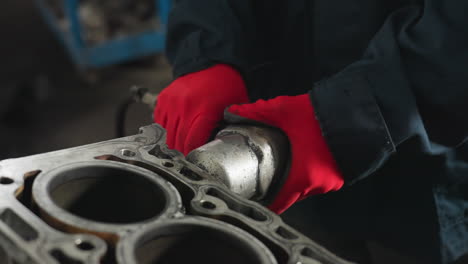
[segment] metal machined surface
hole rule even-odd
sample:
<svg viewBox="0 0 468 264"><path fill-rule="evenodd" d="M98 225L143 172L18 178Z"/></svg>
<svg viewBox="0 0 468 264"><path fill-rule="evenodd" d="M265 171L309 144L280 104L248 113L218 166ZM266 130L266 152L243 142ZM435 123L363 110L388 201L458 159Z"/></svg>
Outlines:
<svg viewBox="0 0 468 264"><path fill-rule="evenodd" d="M230 190L220 181L218 176L209 174L184 158L179 152L167 149L165 142L165 131L158 124L141 128L140 134L84 146L0 162L0 263L10 264L27 263L67 264L94 263L144 264L151 263L288 263L349 263L340 259L284 223L279 216L257 203L246 199Z"/></svg>
<svg viewBox="0 0 468 264"><path fill-rule="evenodd" d="M259 200L263 199L267 194L272 183L275 178L280 178L285 170L287 162L287 156L289 145L286 137L277 129L263 127L245 126L230 126L219 132L214 140L203 146L194 150L187 155L186 159L211 174L235 193L245 198Z"/></svg>

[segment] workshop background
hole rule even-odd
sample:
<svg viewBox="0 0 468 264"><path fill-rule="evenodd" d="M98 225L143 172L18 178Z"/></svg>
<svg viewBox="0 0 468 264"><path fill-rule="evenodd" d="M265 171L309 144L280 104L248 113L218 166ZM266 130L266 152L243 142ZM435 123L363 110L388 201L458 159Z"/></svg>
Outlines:
<svg viewBox="0 0 468 264"><path fill-rule="evenodd" d="M44 21L33 0L4 0L0 9L0 56L1 60L0 81L1 92L0 97L0 159L19 157L116 138L116 112L118 107L129 95L129 88L133 85L145 86L155 91L160 90L171 81L170 68L162 55L155 55L118 65L113 65L95 70L89 69L79 70L57 38ZM130 106L126 121L129 135L138 132L138 127L150 123L152 118L150 109L141 105Z"/></svg>

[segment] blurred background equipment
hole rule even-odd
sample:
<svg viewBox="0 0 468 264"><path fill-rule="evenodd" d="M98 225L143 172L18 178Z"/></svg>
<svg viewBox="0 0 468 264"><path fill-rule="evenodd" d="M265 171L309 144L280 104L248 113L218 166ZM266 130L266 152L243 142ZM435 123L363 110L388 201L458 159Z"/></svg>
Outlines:
<svg viewBox="0 0 468 264"><path fill-rule="evenodd" d="M19 157L39 153L107 140L115 137L115 117L119 104L128 97L128 88L134 85L147 87L154 92L158 92L171 81L171 69L161 52L162 45L158 51L144 57L134 57L105 67L91 68L85 65L77 65L74 58L70 56L69 47L60 42L56 33L52 30L36 0L4 0L0 9L0 32L4 37L0 43L0 130L0 159ZM133 134L142 126L152 122L151 112L147 107L136 104L128 109L126 117L126 134ZM54 9L46 9L50 13L59 18L64 16L62 5L73 1L57 1ZM152 5L153 21L163 21L168 18L158 18L161 10L159 2L154 1ZM88 45L87 47L103 47L110 43L118 42L123 38L117 37L102 44ZM147 34L148 30L144 28L129 39ZM157 46L163 41L145 44ZM53 6L45 2L40 2L46 6ZM61 36L73 36L63 32Z"/></svg>
<svg viewBox="0 0 468 264"><path fill-rule="evenodd" d="M170 0L115 0L111 1L101 0L35 0L47 24L66 47L75 64L82 68L98 68L137 59L146 56L162 52L164 47L165 26L167 22L170 5Z"/></svg>

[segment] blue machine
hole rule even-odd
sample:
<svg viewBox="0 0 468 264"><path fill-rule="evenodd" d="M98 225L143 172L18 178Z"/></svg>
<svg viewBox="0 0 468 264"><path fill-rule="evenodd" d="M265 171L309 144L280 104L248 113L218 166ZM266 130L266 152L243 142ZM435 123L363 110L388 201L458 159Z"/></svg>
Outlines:
<svg viewBox="0 0 468 264"><path fill-rule="evenodd" d="M64 14L69 23L68 30L64 30L59 25L59 19L49 7L44 0L36 0L38 6L47 24L64 44L68 52L77 66L82 69L99 68L120 63L145 56L159 53L164 50L165 36L165 30L171 5L170 0L156 0L157 14L161 23L161 30L145 32L109 40L107 42L95 45L89 45L83 39L83 28L79 20L78 8L80 0L63 0Z"/></svg>

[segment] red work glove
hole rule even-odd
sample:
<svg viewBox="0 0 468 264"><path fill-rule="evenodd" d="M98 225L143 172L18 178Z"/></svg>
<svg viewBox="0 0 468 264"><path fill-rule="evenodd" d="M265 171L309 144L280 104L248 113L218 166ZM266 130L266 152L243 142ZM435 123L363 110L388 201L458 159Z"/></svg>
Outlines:
<svg viewBox="0 0 468 264"><path fill-rule="evenodd" d="M281 129L289 138L291 149L291 165L289 173L285 182L269 208L276 213L281 213L297 201L311 195L321 194L340 189L343 185L344 181L338 170L335 162L323 136L318 122L315 117L314 110L308 94L297 96L281 96L267 101L261 100L251 104L238 105L234 105L227 109L228 113L225 119L230 120L229 115L232 114L263 123Z"/></svg>
<svg viewBox="0 0 468 264"><path fill-rule="evenodd" d="M167 143L169 148L176 149L182 152L186 155L192 150L206 143L213 132L217 128L218 124L223 118L224 109L230 105L249 102L246 88L242 78L238 72L228 65L219 64L204 70L186 75L177 79L160 93L154 112L154 121L164 127L167 131Z"/></svg>

